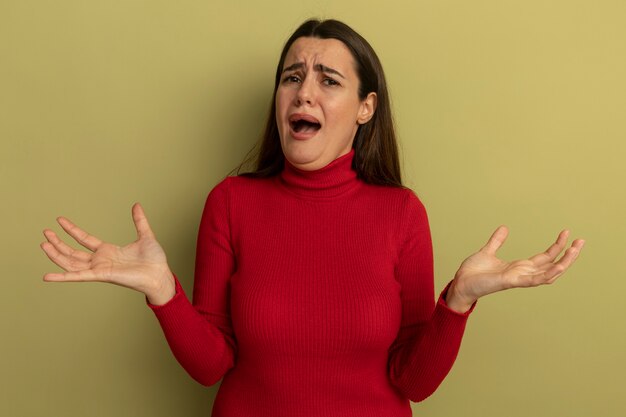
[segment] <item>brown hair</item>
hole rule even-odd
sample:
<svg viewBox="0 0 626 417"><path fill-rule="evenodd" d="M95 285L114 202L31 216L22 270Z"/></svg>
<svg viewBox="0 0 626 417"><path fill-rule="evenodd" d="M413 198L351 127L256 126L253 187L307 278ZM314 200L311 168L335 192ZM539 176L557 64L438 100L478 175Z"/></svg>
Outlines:
<svg viewBox="0 0 626 417"><path fill-rule="evenodd" d="M377 93L377 106L373 116L367 123L359 125L352 146L355 150L352 168L357 172L357 176L367 183L403 187L398 156L398 150L388 91L382 66L374 50L364 38L343 22L331 19L323 20L310 19L299 26L284 45L276 71L274 91L270 108L263 135L260 141L260 150L254 155L247 157L237 169L237 175L251 177L269 177L277 174L283 169L285 160L281 147L276 117L276 92L279 85L284 61L289 49L296 39L303 37L315 37L323 39L336 39L344 43L351 52L356 64L356 70L359 80L359 99L364 100L371 91ZM239 173L243 165L255 159L255 168L253 172Z"/></svg>

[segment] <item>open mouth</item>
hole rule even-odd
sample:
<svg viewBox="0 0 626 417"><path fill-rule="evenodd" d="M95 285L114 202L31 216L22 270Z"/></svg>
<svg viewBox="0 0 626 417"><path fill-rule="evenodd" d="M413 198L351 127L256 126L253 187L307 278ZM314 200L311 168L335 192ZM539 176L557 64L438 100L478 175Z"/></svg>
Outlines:
<svg viewBox="0 0 626 417"><path fill-rule="evenodd" d="M317 131L321 128L321 124L313 117L309 115L301 114L297 114L291 116L289 120L291 129L297 133L312 133Z"/></svg>

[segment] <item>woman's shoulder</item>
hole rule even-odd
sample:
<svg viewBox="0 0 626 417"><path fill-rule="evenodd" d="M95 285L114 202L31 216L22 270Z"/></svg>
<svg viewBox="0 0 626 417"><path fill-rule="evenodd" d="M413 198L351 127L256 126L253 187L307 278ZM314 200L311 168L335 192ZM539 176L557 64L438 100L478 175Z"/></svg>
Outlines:
<svg viewBox="0 0 626 417"><path fill-rule="evenodd" d="M237 195L249 192L259 192L265 187L270 186L271 182L271 177L263 178L257 178L238 175L239 176L227 176L221 179L212 189L209 194L210 195L220 196L225 198L233 194Z"/></svg>
<svg viewBox="0 0 626 417"><path fill-rule="evenodd" d="M257 190L261 188L269 186L272 182L274 177L255 177L240 175L226 176L219 184L226 183L224 186L228 187L234 191Z"/></svg>
<svg viewBox="0 0 626 417"><path fill-rule="evenodd" d="M399 203L404 206L409 205L422 205L422 203L418 192L406 186L392 186L371 184L367 184L366 186L370 193L377 196L379 198Z"/></svg>
<svg viewBox="0 0 626 417"><path fill-rule="evenodd" d="M276 182L274 177L253 177L238 175L234 176L226 176L215 185L209 194L209 197L230 200L230 199L254 201L260 196L266 195L270 195L272 190L276 189ZM407 210L424 210L424 206L418 193L409 187L403 186L404 187L362 183L361 192L360 197L364 198L364 203L368 202L376 206L383 205L388 209L396 208L403 212ZM351 196L356 197L355 193Z"/></svg>

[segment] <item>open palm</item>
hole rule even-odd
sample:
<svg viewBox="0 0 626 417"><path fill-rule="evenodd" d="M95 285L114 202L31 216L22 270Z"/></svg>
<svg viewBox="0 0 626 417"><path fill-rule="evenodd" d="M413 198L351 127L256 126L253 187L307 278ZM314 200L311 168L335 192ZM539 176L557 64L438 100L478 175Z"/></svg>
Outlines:
<svg viewBox="0 0 626 417"><path fill-rule="evenodd" d="M141 292L152 298L167 285L172 283L173 279L164 251L157 241L140 204L136 203L132 209L133 219L137 232L137 240L123 247L102 241L81 229L66 218L60 216L57 220L63 229L82 246L89 250L89 252L75 249L66 244L51 230L45 228L44 233L47 241L41 244L41 248L52 261L66 271L65 273L46 273L43 280L53 282L90 281L108 282L130 288Z"/></svg>
<svg viewBox="0 0 626 417"><path fill-rule="evenodd" d="M557 262L556 259L566 246L569 230L563 230L559 235L556 242L551 245L547 250L529 258L507 262L496 257L496 253L508 236L508 229L504 226L499 226L483 248L463 261L455 276L454 288L455 296L459 297L466 305L470 305L479 298L485 295L510 288L529 287L552 283L567 270L577 257L584 244L584 240L576 239Z"/></svg>

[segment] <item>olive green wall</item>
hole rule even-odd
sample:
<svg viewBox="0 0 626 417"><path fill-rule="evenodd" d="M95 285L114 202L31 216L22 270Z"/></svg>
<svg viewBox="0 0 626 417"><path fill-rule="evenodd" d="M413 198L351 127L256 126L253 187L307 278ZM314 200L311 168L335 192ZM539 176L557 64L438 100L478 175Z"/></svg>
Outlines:
<svg viewBox="0 0 626 417"><path fill-rule="evenodd" d="M5 0L0 3L0 157L3 293L0 314L2 341L0 345L0 416L208 416L217 387L205 388L195 383L177 364L141 294L106 284L44 284L42 274L58 270L39 248L44 227L61 231L54 218L63 214L102 239L125 245L135 238L130 212L133 202L140 201L186 290L191 291L196 233L205 196L243 158L258 136L271 94L273 72L283 43L294 28L310 15L345 20L370 41L381 57L390 85L400 138L405 179L427 206L433 235L438 290L447 283L463 259L481 247L499 224L509 225L510 235L500 253L504 259L525 258L548 247L563 227L588 241L579 261L553 286L500 293L481 300L470 321L457 364L437 392L423 403L412 404L415 416L625 416L626 286L624 261L626 152L626 3L622 1L504 1L500 0L375 2L357 1L165 1Z"/></svg>

